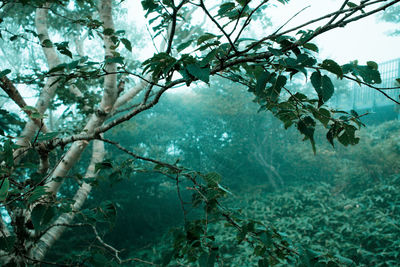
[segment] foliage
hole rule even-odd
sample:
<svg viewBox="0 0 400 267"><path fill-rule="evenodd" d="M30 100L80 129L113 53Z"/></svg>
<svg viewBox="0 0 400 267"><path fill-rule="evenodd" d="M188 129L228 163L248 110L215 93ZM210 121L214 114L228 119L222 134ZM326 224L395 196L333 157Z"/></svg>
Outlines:
<svg viewBox="0 0 400 267"><path fill-rule="evenodd" d="M351 196L336 191L336 187L325 183L308 185L290 188L285 192L280 192L269 194L246 195L240 205L244 210L245 214L254 216L259 220L270 223L280 229L284 229L290 239L313 250L330 253L326 255L340 255L354 261L354 266L397 266L399 259L398 246L399 226L398 226L400 202L398 195L400 176L384 177L373 185L369 184L357 188L357 193Z"/></svg>
<svg viewBox="0 0 400 267"><path fill-rule="evenodd" d="M209 132L201 136L185 124L186 118L171 122L172 118L182 117L182 113L169 117L172 109L162 114L153 111L167 91L180 87L203 84L214 89L201 98L221 95L232 100L234 95L210 86L216 76L244 86L251 94L260 111L269 111L288 128L292 126L309 142L316 154L316 131L323 130L329 143L334 146L336 140L345 146L358 144L357 130L363 125L358 113L329 109L328 103L336 91L331 77L354 81L383 93L376 85L382 82L377 63L370 61L363 65L355 61L341 66L331 59L318 59L318 47L310 41L321 34L348 24L395 5L399 0L365 1L355 4L347 1L337 11L312 20L301 26L288 29L279 28L276 32L259 36L249 29L253 19L261 20L270 5L269 0L219 1L214 9L202 1L142 0L142 4L150 29L151 41L155 47L153 56L145 58L141 55L145 44L135 41L143 36L127 32L123 29L136 29L122 19L115 23L113 17L127 13L119 7L124 1L84 1L22 0L18 1L1 1L0 36L4 61L0 63L0 86L10 100L18 106L18 112L4 105L0 110L2 121L0 152L0 200L2 204L0 222L0 264L6 266L60 264L60 249L50 256L46 256L65 229L78 229L89 246L66 253L62 259L69 265L120 265L142 262L139 258L126 258L124 253L110 244L104 235L115 227L118 210L127 213L128 197L138 196L137 192L110 193L123 207L108 199L102 199L90 190L94 187L114 186L116 182L139 178L152 178L134 189L146 194L145 200L157 202L170 197L175 191L185 225L173 231L173 242L160 263L164 265L177 263L210 266L226 261L235 264L228 247L224 250L226 240L212 234L213 229L221 236L220 229L234 230L238 246L245 250L245 262L257 262L258 266L297 264L314 265L314 259L337 267L341 259L328 256L317 256L311 250L297 251L286 236L268 224L241 216L224 205L222 198L233 194L221 182L221 175L217 173L218 163L209 152L221 149L228 154L237 148L231 143L246 135L247 127L266 122L253 116L246 124L232 122L232 116L237 113L237 107L212 106L211 111L219 110L220 117L203 122ZM258 165L268 169L269 187L276 189L285 183L275 168L276 162L266 157L261 148L268 138L257 128L248 139L255 137L253 144L240 152L253 157L242 160L239 152L225 168L232 168L234 163L245 162L236 166L242 180L250 176L246 167ZM164 127L183 128L184 135L164 143L173 133L165 131L156 139L152 130L158 128L160 120L165 120ZM310 80L314 92L308 95L289 86L290 82L300 77ZM35 106L26 104L24 93L37 92ZM188 165L197 165L201 171L196 171L175 159L182 153ZM193 11L204 15L205 23L196 25ZM134 133L118 140L121 129ZM327 23L312 29L311 22ZM118 142L128 138L127 148ZM267 126L274 126L275 121L268 119ZM250 108L240 116L245 119ZM203 149L204 140L208 141L207 148ZM289 1L277 0L282 5ZM70 239L75 244L79 237ZM206 151L206 161L201 161Z"/></svg>

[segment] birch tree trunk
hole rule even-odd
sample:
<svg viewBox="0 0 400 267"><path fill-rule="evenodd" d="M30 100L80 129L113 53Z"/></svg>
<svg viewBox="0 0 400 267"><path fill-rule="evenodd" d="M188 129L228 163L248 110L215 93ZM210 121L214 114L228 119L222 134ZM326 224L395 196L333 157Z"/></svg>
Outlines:
<svg viewBox="0 0 400 267"><path fill-rule="evenodd" d="M104 90L99 109L96 113L92 114L83 131L85 133L91 133L104 122L111 110L118 96L117 79L117 74L107 74L104 79ZM62 182L52 180L55 178L65 177L70 169L76 164L82 153L88 145L88 141L78 141L73 143L71 147L54 171L47 186L49 191L56 194L61 186ZM42 260L48 250L61 235L66 227L58 226L53 227L42 236L30 253L32 257L38 260ZM83 183L78 190L73 199L72 212L63 214L56 220L54 224L70 224L73 220L75 214L82 206L91 190L91 186L87 183ZM93 144L93 150L91 162L86 173L85 177L95 177L95 167L96 163L101 162L105 153L103 141L95 140ZM103 29L114 29L114 24L112 16L112 0L102 0L99 7L100 17L103 22ZM103 40L105 48L105 58L112 57L114 52L113 43L110 36L104 35ZM116 73L116 63L108 63L105 67L106 73Z"/></svg>
<svg viewBox="0 0 400 267"><path fill-rule="evenodd" d="M35 23L39 40L41 45L48 64L49 70L55 67L61 63L61 62L54 47L48 47L43 43L51 40L48 32L47 19L48 11L51 3L46 3L42 8L37 8L36 12L36 16ZM38 100L35 106L37 110L40 114L44 114L53 98L54 98L56 88L59 84L57 75L48 78L46 83L42 90ZM22 147L22 149L17 149L14 154L14 158L16 158L16 163L22 158L22 154L25 150L24 148L30 146L30 140L32 139L39 127L33 120L29 120L26 124L16 144ZM54 73L59 75L59 72Z"/></svg>

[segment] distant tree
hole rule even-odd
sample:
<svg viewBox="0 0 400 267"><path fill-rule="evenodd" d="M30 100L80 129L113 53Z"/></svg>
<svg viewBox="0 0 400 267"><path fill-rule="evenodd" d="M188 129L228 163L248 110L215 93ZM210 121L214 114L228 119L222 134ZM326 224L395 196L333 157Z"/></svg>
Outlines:
<svg viewBox="0 0 400 267"><path fill-rule="evenodd" d="M230 192L220 184L221 176L214 172L202 173L185 168L177 162L171 163L148 157L145 149L136 153L107 138L107 132L145 112L151 122L151 109L158 104L163 94L176 87L202 83L210 84L212 76L220 76L247 87L262 110L268 110L283 122L285 129L293 125L315 149L314 131L318 120L327 130L327 139L333 146L335 138L344 145L357 144L356 130L361 124L358 114L329 110L325 103L334 95L334 86L327 73L332 73L340 79L352 80L384 93L373 85L381 82L377 64L369 61L365 66L354 62L341 66L331 59L317 60L318 47L311 42L315 37L382 11L397 4L400 0L365 0L358 4L344 0L339 9L289 29L283 25L276 30L255 39L250 26L255 18L262 19L268 12L269 5L276 1L254 0L218 1L212 6L204 1L143 0L142 4L152 37L147 44L136 41L142 37L127 32L135 25L125 25L127 30L121 30L114 20L116 16L136 16L135 10L125 11L119 7L122 1L103 0L97 1L16 0L0 2L0 32L3 57L0 86L11 101L19 108L18 116L11 105L3 106L0 114L2 123L7 122L0 132L2 136L0 162L1 239L0 260L3 266L19 266L46 264L46 254L67 227L89 229L102 249L89 249L87 257L70 259L73 265L101 263L106 255L111 255L115 263L122 264L139 260L135 258L121 259L120 251L103 241L98 227L115 217L116 207L110 202L104 202L95 208L83 208L100 171L109 171L110 178L126 173L137 173L145 171L138 161L147 162L158 172L173 180L185 215L187 203L180 198L186 188L191 196L191 205L203 208L204 218L191 220L185 216L184 230L176 232L174 247L164 258L165 265L175 258L184 262L200 261L212 267L219 258L214 236L208 234L210 224L221 220L238 231L238 241L252 243L260 266L267 266L284 261L296 261L296 254L284 237L275 230L258 222L245 220L235 216L220 204L219 199ZM295 74L310 77L315 93L310 97L295 88L289 90L288 83ZM112 145L133 158L119 165L105 159L105 144ZM152 45L156 47L154 56L140 61L140 51ZM24 97L27 91L36 91L38 95L36 104L30 107ZM204 16L204 23L195 24L199 16ZM312 28L314 22L319 22L321 26ZM289 1L279 0L282 5ZM90 146L92 153L85 150ZM130 56L127 51L136 53Z"/></svg>
<svg viewBox="0 0 400 267"><path fill-rule="evenodd" d="M400 8L398 5L388 8L383 14L382 12L381 17L384 21L394 23L399 23L400 21ZM400 35L400 30L396 30L391 33L394 35Z"/></svg>

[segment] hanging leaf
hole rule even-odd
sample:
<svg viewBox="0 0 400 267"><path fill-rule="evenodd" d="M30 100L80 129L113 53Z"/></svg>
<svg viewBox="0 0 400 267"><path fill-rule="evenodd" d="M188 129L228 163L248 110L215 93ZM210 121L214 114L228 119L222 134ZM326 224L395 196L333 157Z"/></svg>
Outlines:
<svg viewBox="0 0 400 267"><path fill-rule="evenodd" d="M338 75L336 76L342 79L343 77L343 72L341 66L334 61L329 59L325 60L324 60L320 67L332 73Z"/></svg>
<svg viewBox="0 0 400 267"><path fill-rule="evenodd" d="M258 94L259 94L264 91L267 83L270 79L273 76L267 71L263 71L257 78L257 80L255 88L255 93Z"/></svg>
<svg viewBox="0 0 400 267"><path fill-rule="evenodd" d="M213 186L211 187L217 186L219 182L220 182L222 178L221 175L215 172L213 172L206 174L204 177L205 181L207 182L208 186Z"/></svg>
<svg viewBox="0 0 400 267"><path fill-rule="evenodd" d="M201 68L199 65L195 64L191 64L186 67L186 69L189 74L193 75L193 76L202 81L207 83L209 82L210 70L209 68Z"/></svg>
<svg viewBox="0 0 400 267"><path fill-rule="evenodd" d="M177 51L180 52L187 48L188 47L192 44L193 40L189 40L189 41L182 43L177 46Z"/></svg>
<svg viewBox="0 0 400 267"><path fill-rule="evenodd" d="M205 42L205 41L218 37L215 35L210 33L206 33L204 34L198 38L197 43L197 45L199 45Z"/></svg>
<svg viewBox="0 0 400 267"><path fill-rule="evenodd" d="M334 88L333 84L330 79L327 75L322 76L320 72L316 70L311 76L311 82L313 86L317 93L320 100L320 103L324 103L328 101L332 96L334 92Z"/></svg>
<svg viewBox="0 0 400 267"><path fill-rule="evenodd" d="M273 85L267 89L266 94L267 99L272 102L277 102L279 96L282 88L284 87L287 81L287 77L282 75L279 75Z"/></svg>
<svg viewBox="0 0 400 267"><path fill-rule="evenodd" d="M355 126L351 125L345 125L344 129L338 137L339 142L343 144L344 146L348 146L349 144L353 145L358 144L358 143L360 139L357 137L355 135L357 129Z"/></svg>
<svg viewBox="0 0 400 267"><path fill-rule="evenodd" d="M56 213L56 210L54 206L49 206L42 204L37 204L32 211L31 218L35 230L41 229L50 223L50 222L54 217Z"/></svg>
<svg viewBox="0 0 400 267"><path fill-rule="evenodd" d="M131 53L132 51L132 47L131 43L128 39L124 38L121 38L120 41L122 42L126 49L130 51Z"/></svg>

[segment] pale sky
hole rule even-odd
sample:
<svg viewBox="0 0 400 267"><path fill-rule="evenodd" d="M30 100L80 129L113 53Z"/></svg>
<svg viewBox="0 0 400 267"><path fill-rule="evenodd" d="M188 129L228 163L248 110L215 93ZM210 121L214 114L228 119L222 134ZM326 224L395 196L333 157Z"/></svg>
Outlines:
<svg viewBox="0 0 400 267"><path fill-rule="evenodd" d="M350 24L344 28L336 29L323 34L313 41L319 45L321 58L330 58L336 60L341 64L345 64L352 60L358 59L361 63L370 60L381 62L400 57L400 36L389 36L388 33L399 28L400 24L385 23L377 19L377 16L371 16ZM288 27L295 25L337 10L341 5L343 1L331 0L292 0L283 9L281 4L272 15L273 22L280 22L285 21L301 10L305 7L310 6L296 17Z"/></svg>
<svg viewBox="0 0 400 267"><path fill-rule="evenodd" d="M398 28L400 25L382 22L377 19L377 16L372 16L350 24L344 28L332 30L320 36L313 41L319 45L321 58L330 58L336 60L339 64L344 64L356 59L362 64L370 60L381 62L400 57L400 36L389 36L388 33ZM291 0L287 5L277 4L275 8L265 10L266 16L271 17L276 26L280 25L306 6L311 6L300 14L287 25L286 30L290 27L309 20L332 12L338 9L341 5L342 1L334 0ZM126 5L135 16L128 16L135 23L143 23L143 13L139 1L126 1L122 3ZM149 51L143 54L149 57L155 52ZM268 35L272 29L265 29L265 35ZM311 28L319 26L310 25ZM352 1L356 3L359 1Z"/></svg>

